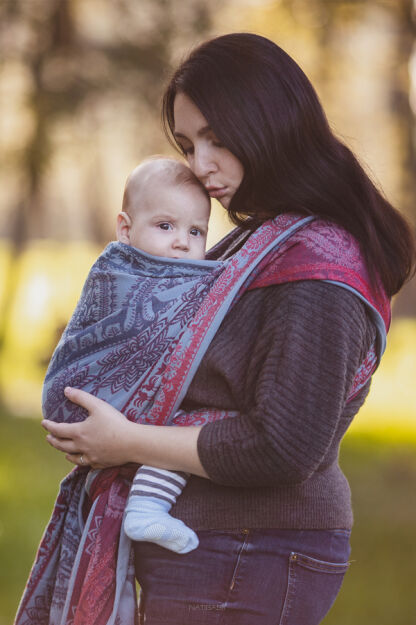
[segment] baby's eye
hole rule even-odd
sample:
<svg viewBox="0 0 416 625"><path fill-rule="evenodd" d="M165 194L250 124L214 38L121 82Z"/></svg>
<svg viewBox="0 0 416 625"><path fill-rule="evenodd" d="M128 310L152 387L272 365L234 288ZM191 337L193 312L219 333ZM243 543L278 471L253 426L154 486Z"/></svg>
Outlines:
<svg viewBox="0 0 416 625"><path fill-rule="evenodd" d="M170 223L166 222L161 222L163 223L159 223L158 226L161 229L167 231L171 229L172 227L172 225Z"/></svg>
<svg viewBox="0 0 416 625"><path fill-rule="evenodd" d="M203 234L203 233L200 229L195 227L190 230L190 234L193 236L202 236Z"/></svg>

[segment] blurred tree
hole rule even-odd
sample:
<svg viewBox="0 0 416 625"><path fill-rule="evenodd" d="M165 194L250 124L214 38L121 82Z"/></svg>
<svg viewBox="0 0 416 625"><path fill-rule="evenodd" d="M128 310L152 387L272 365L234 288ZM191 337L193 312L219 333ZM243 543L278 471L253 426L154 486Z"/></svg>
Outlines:
<svg viewBox="0 0 416 625"><path fill-rule="evenodd" d="M19 174L19 188L8 210L6 234L11 242L9 267L0 316L0 359L9 327L11 312L19 282L19 261L29 239L51 235L45 210L44 185L54 153L52 133L57 121L77 115L83 105L93 104L116 90L121 98L127 96L137 101L137 105L159 110L159 99L166 72L169 68L172 50L181 38L186 41L204 35L210 27L210 16L216 5L216 0L208 4L203 0L192 0L184 4L179 0L121 0L111 3L99 0L3 0L0 7L0 56L2 66L14 63L24 68L29 86L26 96L33 126L25 144L16 150L3 150L2 159L12 161ZM103 228L98 203L91 192L90 205L83 208L88 214L89 238L101 243L109 237Z"/></svg>
<svg viewBox="0 0 416 625"><path fill-rule="evenodd" d="M330 100L337 97L335 83L339 68L337 49L339 39L346 22L358 24L362 23L366 11L375 8L388 13L392 20L395 46L391 62L386 64L385 77L385 88L387 92L390 121L396 135L399 148L396 155L399 160L397 168L398 185L397 202L398 207L406 216L415 230L416 226L416 99L411 103L412 84L416 93L416 0L323 0L282 0L282 5L314 32L319 52L316 56L314 77L324 98ZM416 277L401 290L394 303L394 317L416 317Z"/></svg>
<svg viewBox="0 0 416 625"><path fill-rule="evenodd" d="M411 103L410 96L412 89L411 83L416 81L416 69L415 65L416 51L416 3L412 0L399 0L394 4L394 8L397 13L397 43L396 62L391 68L390 77L390 104L403 147L401 168L400 166L403 208L410 219L415 229L416 227L416 117L415 102ZM416 279L413 279L401 292L395 302L394 313L396 317L402 316L416 317Z"/></svg>

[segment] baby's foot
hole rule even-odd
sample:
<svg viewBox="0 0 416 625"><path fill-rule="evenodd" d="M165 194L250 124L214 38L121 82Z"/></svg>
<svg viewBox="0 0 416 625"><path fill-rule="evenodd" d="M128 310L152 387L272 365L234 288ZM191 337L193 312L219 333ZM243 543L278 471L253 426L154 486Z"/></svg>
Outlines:
<svg viewBox="0 0 416 625"><path fill-rule="evenodd" d="M194 531L188 527L180 520L173 517L164 509L165 503L153 499L141 497L131 497L128 504L124 521L124 531L133 541L146 541L155 543L170 550L181 554L190 552L198 546L199 542L198 538Z"/></svg>

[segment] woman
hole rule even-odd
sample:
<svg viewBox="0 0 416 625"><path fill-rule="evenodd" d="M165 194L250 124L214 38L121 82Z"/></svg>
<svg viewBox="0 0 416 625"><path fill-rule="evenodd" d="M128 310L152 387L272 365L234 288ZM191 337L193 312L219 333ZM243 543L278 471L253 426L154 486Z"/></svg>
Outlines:
<svg viewBox="0 0 416 625"><path fill-rule="evenodd" d="M142 589L141 618L148 624L220 623L246 625L317 625L328 611L347 571L352 517L349 488L337 462L340 441L366 397L389 319L388 300L414 272L415 248L409 226L372 184L349 149L333 136L312 85L294 61L272 42L254 34L229 34L204 43L176 71L165 93L163 112L167 128L195 174L241 228L211 253L211 258L232 258L259 236L267 220L308 216L314 218L257 266L254 279L234 303L209 344L180 405L185 413L206 408L240 412L236 417L184 428L134 424L106 403L76 389L67 389L67 397L87 409L90 417L80 425L44 423L49 443L65 453L71 462L99 469L133 462L192 473L191 480L172 512L198 533L200 548L182 556L148 543L135 544L136 575Z"/></svg>

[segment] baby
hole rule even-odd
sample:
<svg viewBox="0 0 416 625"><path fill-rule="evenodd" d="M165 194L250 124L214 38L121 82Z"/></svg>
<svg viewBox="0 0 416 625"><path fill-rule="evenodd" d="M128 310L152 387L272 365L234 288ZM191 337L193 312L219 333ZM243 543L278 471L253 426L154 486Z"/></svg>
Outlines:
<svg viewBox="0 0 416 625"><path fill-rule="evenodd" d="M210 209L210 201L207 192L188 167L172 159L148 159L136 168L128 177L124 193L122 210L117 217L117 237L120 242L130 245L152 255L170 258L204 260ZM132 540L153 542L179 553L185 553L197 547L198 541L196 534L181 521L170 516L169 511L186 484L187 474L158 469L143 465L136 474L131 489L124 522L124 530Z"/></svg>
<svg viewBox="0 0 416 625"><path fill-rule="evenodd" d="M122 209L117 218L117 237L120 242L128 244L152 255L163 257L201 260L205 258L205 253L210 205L209 197L205 189L187 166L173 159L155 157L148 159L138 166L128 177L124 193Z"/></svg>
<svg viewBox="0 0 416 625"><path fill-rule="evenodd" d="M110 243L91 268L78 304L53 355L46 375L43 392L43 410L45 418L60 422L75 422L87 417L82 409L65 399L63 391L66 385L82 388L107 401L130 418L145 422L173 345L193 316L215 276L209 261L204 260L211 201L204 187L185 164L170 158L153 157L140 164L127 179L121 212L117 216L117 242ZM154 542L175 552L185 553L197 547L197 535L181 521L170 516L169 512L186 483L188 475L142 466L134 478L125 512L124 531L133 540Z"/></svg>

